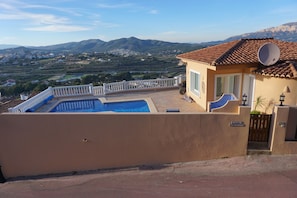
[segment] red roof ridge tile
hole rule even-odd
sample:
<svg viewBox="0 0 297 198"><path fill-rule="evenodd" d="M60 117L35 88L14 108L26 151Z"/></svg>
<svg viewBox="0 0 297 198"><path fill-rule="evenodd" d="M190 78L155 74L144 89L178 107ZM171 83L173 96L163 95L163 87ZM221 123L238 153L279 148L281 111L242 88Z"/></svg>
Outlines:
<svg viewBox="0 0 297 198"><path fill-rule="evenodd" d="M220 65L220 61L221 63L223 59L224 61L224 58L231 54L242 45L243 42L245 42L245 39L236 40L239 41L233 45L234 46L228 49L228 50L215 60L213 61L211 65L216 66L216 65Z"/></svg>

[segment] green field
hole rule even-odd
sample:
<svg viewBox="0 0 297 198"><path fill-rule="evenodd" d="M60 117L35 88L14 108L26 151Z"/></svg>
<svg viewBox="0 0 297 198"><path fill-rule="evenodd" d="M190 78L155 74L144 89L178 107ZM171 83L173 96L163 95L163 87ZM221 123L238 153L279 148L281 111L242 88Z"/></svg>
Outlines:
<svg viewBox="0 0 297 198"><path fill-rule="evenodd" d="M161 56L157 57L147 56L130 56L126 57L106 54L96 54L96 56L89 55L88 57L76 57L67 58L61 59L55 58L45 59L28 62L28 61L17 60L11 63L4 64L0 65L0 85L3 85L9 79L16 79L17 85L13 87L0 87L1 92L7 95L17 95L22 92L35 90L39 91L49 86L58 86L91 83L98 85L105 83L124 80L145 79L150 79L166 77L173 77L177 75L185 73L185 66L178 66L178 61L175 57L169 56Z"/></svg>

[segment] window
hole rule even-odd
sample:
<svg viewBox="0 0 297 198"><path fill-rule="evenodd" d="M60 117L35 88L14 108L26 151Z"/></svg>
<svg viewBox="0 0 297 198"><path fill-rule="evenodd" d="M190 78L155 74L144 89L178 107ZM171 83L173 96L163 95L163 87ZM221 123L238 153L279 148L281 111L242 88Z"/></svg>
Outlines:
<svg viewBox="0 0 297 198"><path fill-rule="evenodd" d="M215 79L216 82L215 83L216 87L215 92L215 99L217 99L224 93L233 93L237 98L241 98L239 96L240 92L241 76L240 74L232 74L230 75L217 75Z"/></svg>
<svg viewBox="0 0 297 198"><path fill-rule="evenodd" d="M200 73L192 71L190 71L190 87L191 93L192 91L195 95L200 96Z"/></svg>

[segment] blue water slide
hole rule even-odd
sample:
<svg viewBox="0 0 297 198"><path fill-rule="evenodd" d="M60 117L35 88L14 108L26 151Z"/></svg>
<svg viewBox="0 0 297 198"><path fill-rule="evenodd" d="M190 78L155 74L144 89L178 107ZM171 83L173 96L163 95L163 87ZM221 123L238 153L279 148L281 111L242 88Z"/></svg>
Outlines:
<svg viewBox="0 0 297 198"><path fill-rule="evenodd" d="M237 98L233 95L235 94L230 93L226 93L222 95L218 100L210 102L209 108L209 112L210 112L214 109L220 108L224 106L231 100L237 100Z"/></svg>

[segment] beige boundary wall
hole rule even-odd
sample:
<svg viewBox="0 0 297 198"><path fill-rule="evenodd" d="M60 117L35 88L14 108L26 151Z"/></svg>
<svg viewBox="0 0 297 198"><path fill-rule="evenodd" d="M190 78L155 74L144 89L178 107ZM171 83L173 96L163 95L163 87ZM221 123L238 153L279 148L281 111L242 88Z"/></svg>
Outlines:
<svg viewBox="0 0 297 198"><path fill-rule="evenodd" d="M249 114L251 108L239 107L239 113L228 114L224 113L186 113L148 113L130 114L112 113L108 114L84 113L75 114L57 113L41 113L0 114L0 163L3 173L6 178L70 172L134 166L193 161L246 155L247 149ZM245 126L239 126L243 122ZM234 126L229 125L233 122Z"/></svg>
<svg viewBox="0 0 297 198"><path fill-rule="evenodd" d="M281 106L283 107L277 106L273 109L273 121L272 125L270 143L270 147L273 155L274 154L297 154L297 141L296 137L297 125L297 107Z"/></svg>

